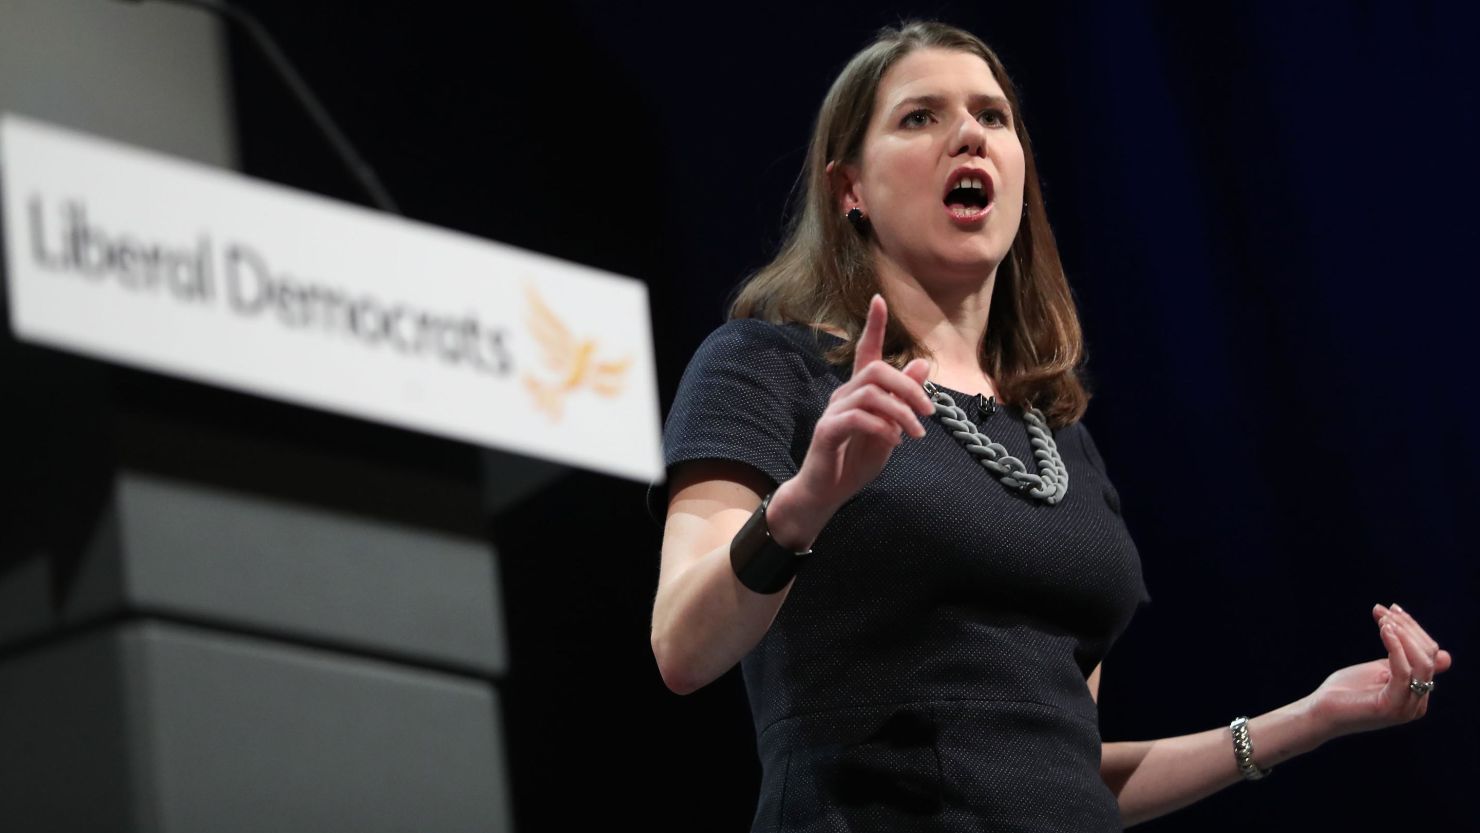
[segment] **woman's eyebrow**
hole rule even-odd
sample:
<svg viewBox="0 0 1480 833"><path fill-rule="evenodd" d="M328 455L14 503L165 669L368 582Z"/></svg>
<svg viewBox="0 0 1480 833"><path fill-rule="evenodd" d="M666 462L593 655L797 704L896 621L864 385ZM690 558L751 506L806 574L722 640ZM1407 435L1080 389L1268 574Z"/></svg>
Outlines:
<svg viewBox="0 0 1480 833"><path fill-rule="evenodd" d="M947 100L943 95L928 94L908 97L899 101L890 110L894 111L907 106L916 106L931 109L941 109ZM980 93L969 96L974 109L981 106L994 105L1010 110L1010 105L1006 98L999 95L987 93Z"/></svg>

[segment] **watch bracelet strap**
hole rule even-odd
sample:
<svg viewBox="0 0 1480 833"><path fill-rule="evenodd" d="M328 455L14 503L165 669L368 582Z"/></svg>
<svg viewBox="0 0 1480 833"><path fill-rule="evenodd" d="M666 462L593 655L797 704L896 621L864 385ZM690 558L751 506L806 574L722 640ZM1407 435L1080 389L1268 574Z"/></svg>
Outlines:
<svg viewBox="0 0 1480 833"><path fill-rule="evenodd" d="M1230 725L1234 750L1235 760L1240 771L1246 780L1258 780L1264 778L1272 772L1273 768L1261 768L1253 760L1253 751L1252 744L1248 730L1248 718L1241 716L1233 720Z"/></svg>
<svg viewBox="0 0 1480 833"><path fill-rule="evenodd" d="M811 550L798 553L781 546L771 537L766 517L766 511L773 496L773 492L765 497L752 515L732 540L730 546L730 558L733 571L742 584L756 593L769 594L779 592L795 575L801 563Z"/></svg>

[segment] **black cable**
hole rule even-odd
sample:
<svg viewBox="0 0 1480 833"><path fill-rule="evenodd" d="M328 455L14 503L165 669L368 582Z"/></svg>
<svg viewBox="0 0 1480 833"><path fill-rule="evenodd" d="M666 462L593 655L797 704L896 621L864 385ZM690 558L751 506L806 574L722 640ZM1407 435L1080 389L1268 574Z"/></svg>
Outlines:
<svg viewBox="0 0 1480 833"><path fill-rule="evenodd" d="M400 214L400 210L372 167L357 151L265 27L252 14L225 0L153 0L204 9L245 31L254 44L263 54L333 148L340 160L378 208L389 213ZM141 5L150 0L118 0Z"/></svg>

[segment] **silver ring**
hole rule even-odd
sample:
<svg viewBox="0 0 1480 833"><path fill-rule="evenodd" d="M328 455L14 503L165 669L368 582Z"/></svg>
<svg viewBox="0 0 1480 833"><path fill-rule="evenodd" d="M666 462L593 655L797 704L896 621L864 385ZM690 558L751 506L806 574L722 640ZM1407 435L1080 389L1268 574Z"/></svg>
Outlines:
<svg viewBox="0 0 1480 833"><path fill-rule="evenodd" d="M1421 681L1416 678L1411 678L1408 686L1411 692L1416 696L1421 697L1431 692L1434 688L1436 684L1434 680L1425 681Z"/></svg>

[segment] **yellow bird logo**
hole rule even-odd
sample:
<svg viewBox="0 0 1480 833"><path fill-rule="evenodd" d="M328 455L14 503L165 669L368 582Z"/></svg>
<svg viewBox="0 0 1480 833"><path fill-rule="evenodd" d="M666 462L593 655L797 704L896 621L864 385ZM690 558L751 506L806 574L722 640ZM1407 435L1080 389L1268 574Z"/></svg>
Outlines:
<svg viewBox="0 0 1480 833"><path fill-rule="evenodd" d="M534 398L537 407L556 421L561 420L565 396L586 387L605 398L621 393L625 375L631 364L631 357L613 361L599 361L596 357L597 346L594 339L578 339L543 301L533 287L525 286L531 312L526 319L533 337L542 347L544 365L555 375L554 379L542 380L530 373L524 373L523 382Z"/></svg>

